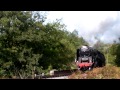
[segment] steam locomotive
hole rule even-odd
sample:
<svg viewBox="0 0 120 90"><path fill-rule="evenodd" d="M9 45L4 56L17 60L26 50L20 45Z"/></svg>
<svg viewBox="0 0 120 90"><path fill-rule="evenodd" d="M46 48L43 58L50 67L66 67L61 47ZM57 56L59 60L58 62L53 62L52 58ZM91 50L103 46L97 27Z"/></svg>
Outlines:
<svg viewBox="0 0 120 90"><path fill-rule="evenodd" d="M76 55L76 59L75 62L79 70L85 71L86 70L91 70L96 67L102 67L106 65L106 60L104 54L103 54L99 51L98 50L93 48L86 45L82 46L81 48L77 49Z"/></svg>

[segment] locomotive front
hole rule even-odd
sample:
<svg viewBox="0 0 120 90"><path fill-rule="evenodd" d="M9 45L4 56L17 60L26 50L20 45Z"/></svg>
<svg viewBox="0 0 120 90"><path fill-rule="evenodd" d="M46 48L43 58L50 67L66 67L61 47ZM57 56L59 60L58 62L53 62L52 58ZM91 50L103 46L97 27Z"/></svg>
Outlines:
<svg viewBox="0 0 120 90"><path fill-rule="evenodd" d="M92 68L93 63L92 56L91 52L88 46L83 46L79 49L77 49L77 57L76 64L78 68L78 69L83 70L87 70L87 69L91 70Z"/></svg>

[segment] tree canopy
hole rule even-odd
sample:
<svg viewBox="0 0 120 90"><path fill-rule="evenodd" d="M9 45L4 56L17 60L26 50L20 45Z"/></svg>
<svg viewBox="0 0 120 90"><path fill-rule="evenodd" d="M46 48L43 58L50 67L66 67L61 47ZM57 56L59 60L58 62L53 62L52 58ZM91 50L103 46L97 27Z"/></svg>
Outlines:
<svg viewBox="0 0 120 90"><path fill-rule="evenodd" d="M63 69L68 68L68 64L73 61L75 57L76 49L78 47L86 42L82 37L78 37L77 32L77 31L72 32L72 33L67 31L64 24L61 24L59 20L56 21L52 23L43 24L43 23L46 19L45 15L42 15L41 13L29 11L0 11L0 59L0 76L2 77L6 77L19 76L22 78L26 78L31 75L32 75L36 72L40 73L43 70L45 70L49 68L49 66L56 69Z"/></svg>

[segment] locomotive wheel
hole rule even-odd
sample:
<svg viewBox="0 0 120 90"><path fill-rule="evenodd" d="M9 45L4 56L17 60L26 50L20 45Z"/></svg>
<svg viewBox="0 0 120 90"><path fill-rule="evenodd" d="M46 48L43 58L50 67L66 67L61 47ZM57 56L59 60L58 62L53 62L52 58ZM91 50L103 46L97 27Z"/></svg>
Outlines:
<svg viewBox="0 0 120 90"><path fill-rule="evenodd" d="M107 64L106 63L104 60L102 63L102 67L103 67Z"/></svg>
<svg viewBox="0 0 120 90"><path fill-rule="evenodd" d="M96 60L93 65L94 69L95 68L98 66L98 62Z"/></svg>
<svg viewBox="0 0 120 90"><path fill-rule="evenodd" d="M92 66L87 69L90 71L94 68Z"/></svg>

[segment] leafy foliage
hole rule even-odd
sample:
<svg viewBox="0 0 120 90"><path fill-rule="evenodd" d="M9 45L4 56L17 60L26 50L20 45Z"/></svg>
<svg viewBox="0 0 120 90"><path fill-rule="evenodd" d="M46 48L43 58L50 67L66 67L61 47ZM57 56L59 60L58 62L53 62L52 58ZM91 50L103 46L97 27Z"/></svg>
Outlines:
<svg viewBox="0 0 120 90"><path fill-rule="evenodd" d="M111 46L110 53L114 58L114 61L115 65L120 66L120 44L119 43L115 43L117 44L114 44Z"/></svg>
<svg viewBox="0 0 120 90"><path fill-rule="evenodd" d="M43 24L46 18L44 14L43 16L40 12L24 11L0 11L0 59L0 76L3 77L8 77L18 76L22 78L26 78L29 76L34 75L34 73L40 73L47 69L51 66L51 69L62 69L71 68L68 64L72 62L74 59L76 48L86 42L82 37L78 37L74 32L71 33L67 31L64 24L61 24L59 20L56 21L52 23Z"/></svg>

